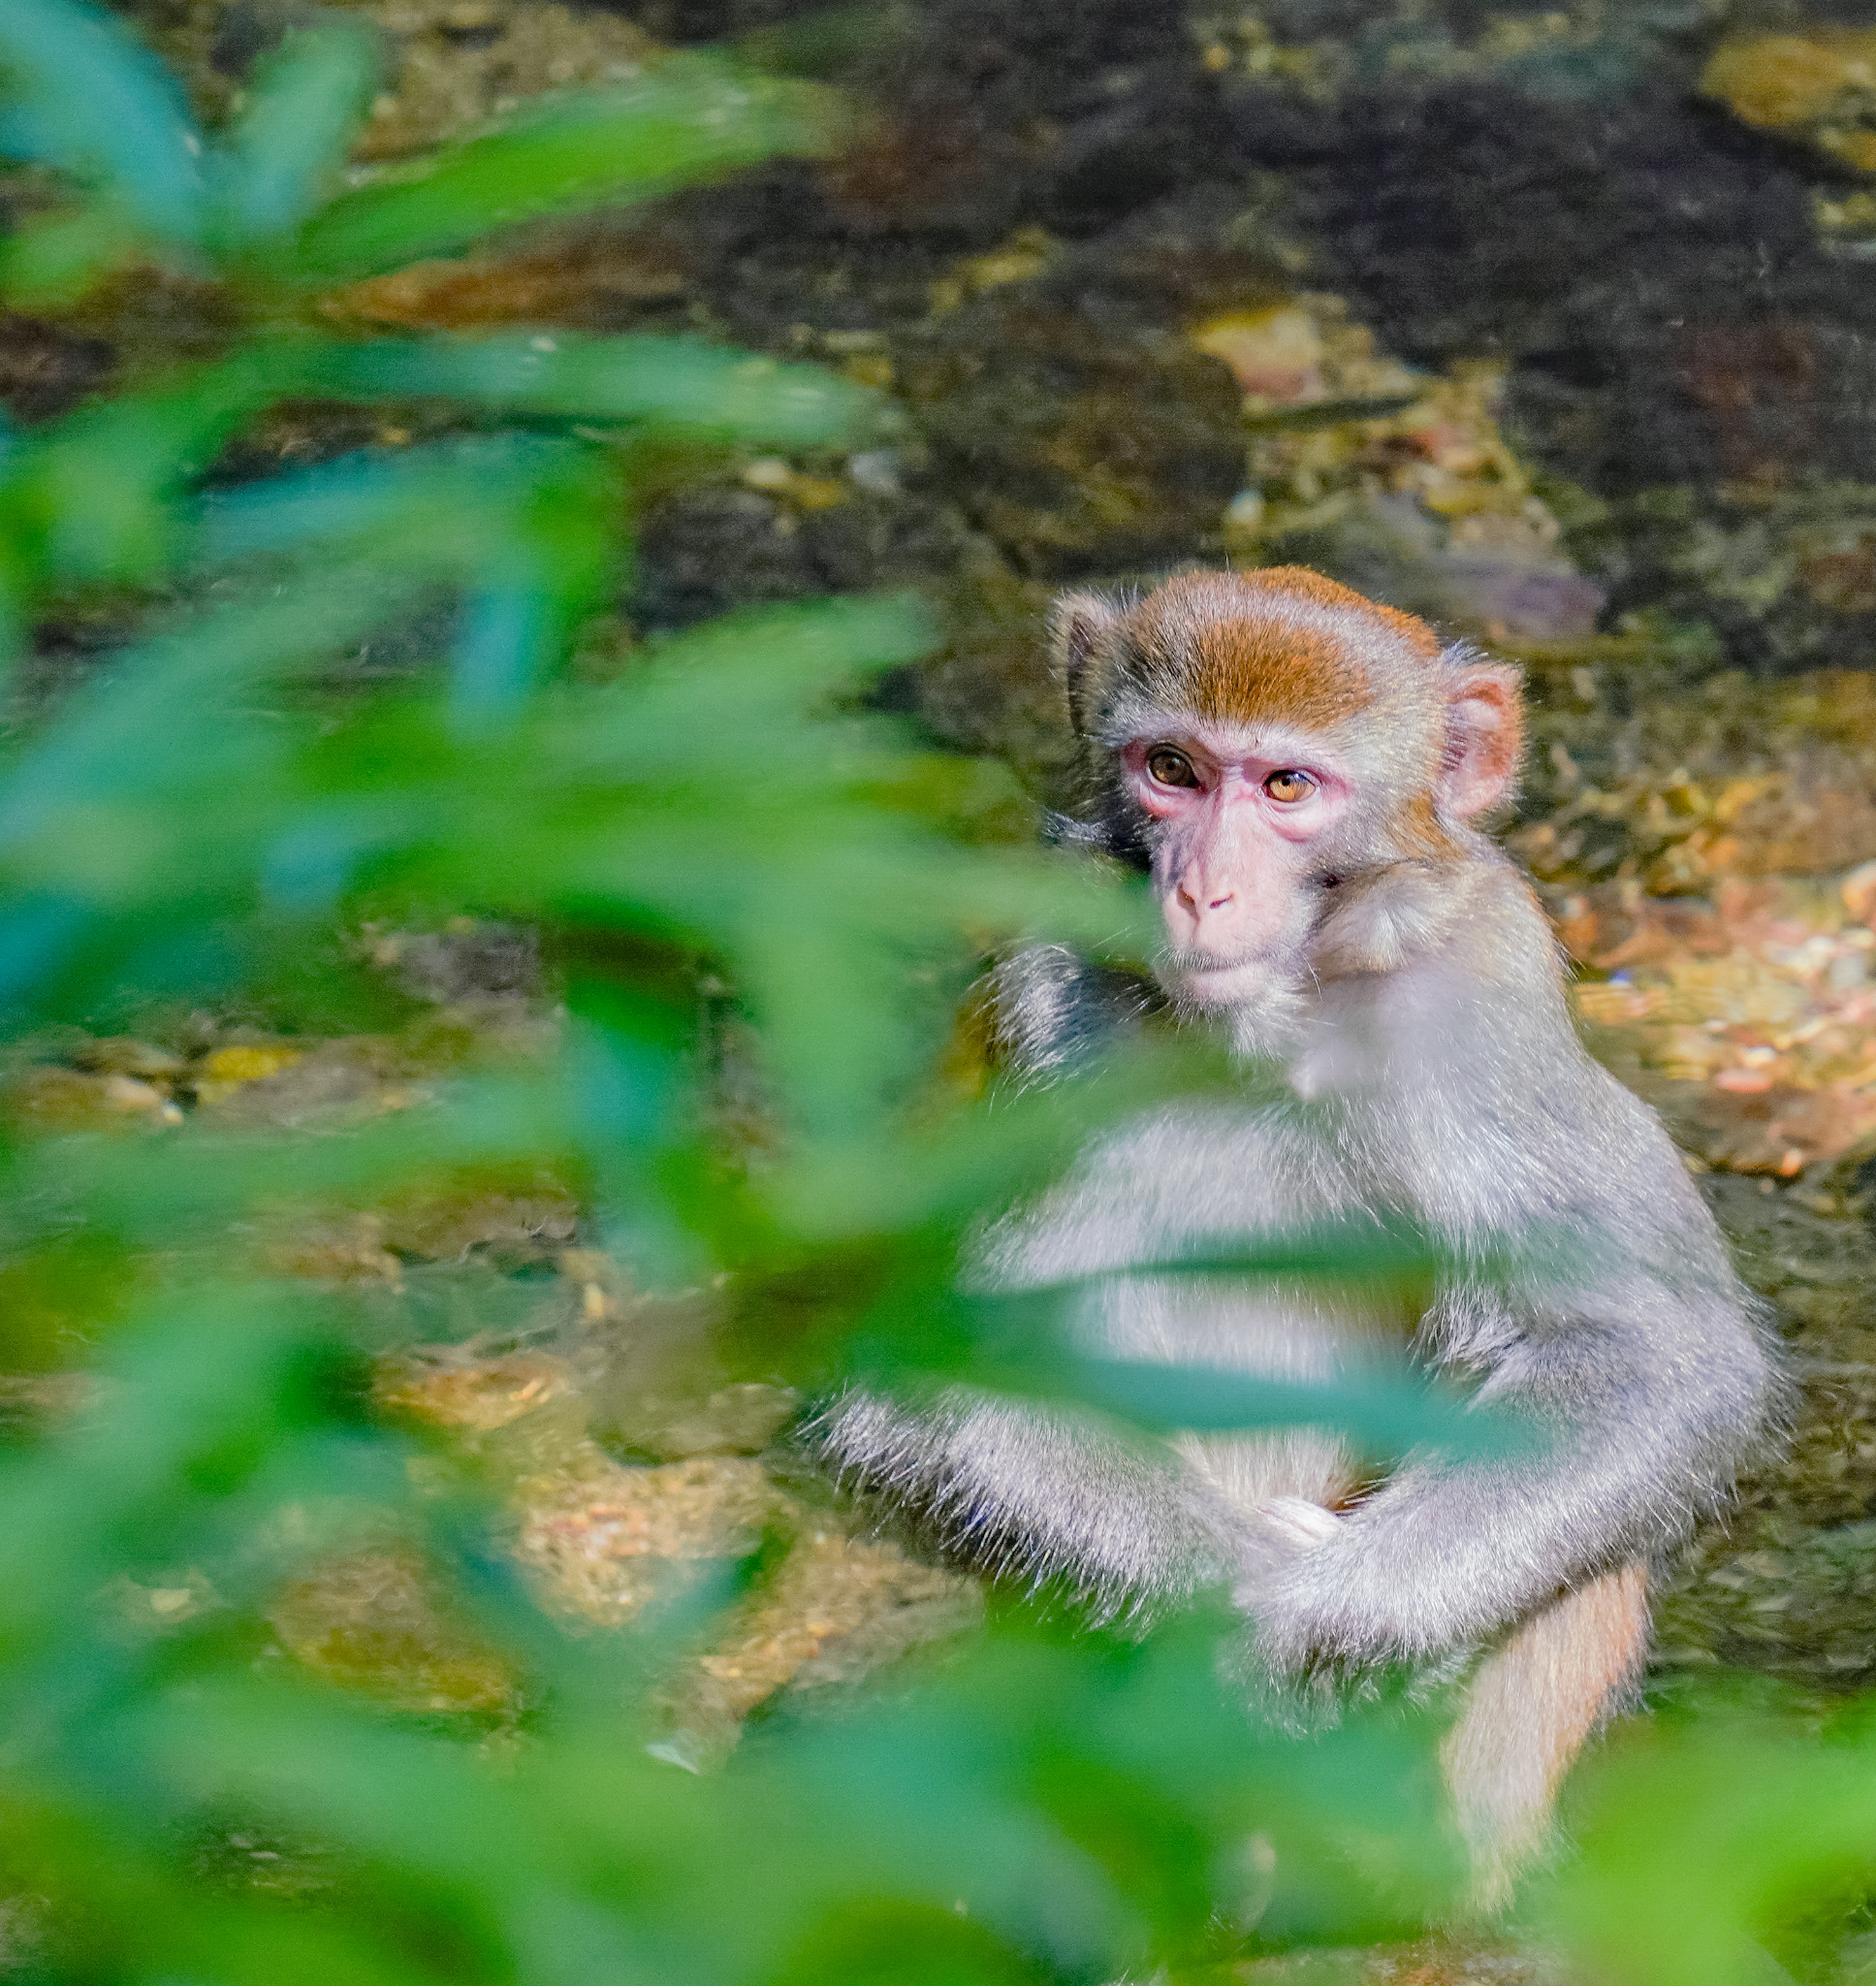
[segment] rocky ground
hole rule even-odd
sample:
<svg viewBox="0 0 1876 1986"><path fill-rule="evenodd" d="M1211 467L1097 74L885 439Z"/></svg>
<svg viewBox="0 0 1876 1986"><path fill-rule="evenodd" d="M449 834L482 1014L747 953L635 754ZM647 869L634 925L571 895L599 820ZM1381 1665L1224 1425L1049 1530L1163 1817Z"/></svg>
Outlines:
<svg viewBox="0 0 1876 1986"><path fill-rule="evenodd" d="M862 142L835 164L787 164L644 214L525 233L472 260L421 266L329 300L335 317L383 325L695 329L838 367L896 397L899 438L855 456L726 460L705 480L646 495L631 631L678 626L751 599L911 582L943 604L949 646L887 695L945 743L1006 754L1044 797L1063 798L1065 717L1035 653L1041 610L1062 582L1129 582L1187 561L1312 563L1525 661L1535 714L1532 761L1513 840L1580 970L1575 998L1597 1050L1666 1113L1789 1341L1803 1398L1789 1450L1698 1543L1662 1611L1661 1676L1724 1660L1828 1692L1876 1681L1876 33L1859 0L1588 0L1547 9L1449 0L1267 0L1250 7L963 0L811 18L789 0L369 0L395 66L362 153L390 160L539 90L607 77L671 45L726 37L853 84L874 109ZM672 1746L701 1763L775 1692L837 1682L970 1625L975 1587L870 1537L764 1464L791 1400L732 1374L659 1391L707 1330L712 1292L649 1297L579 1242L573 1203L551 1180L312 1223L286 1217L268 1244L298 1273L358 1281L435 1326L381 1375L386 1402L496 1457L511 1485L518 1552L554 1606L608 1625L769 1536L790 1540L716 1649L672 1688ZM285 1043L211 1022L173 1044L66 1041L15 1075L14 1108L45 1122L105 1119L174 1137L216 1113L275 1124L408 1105L435 1069L434 1038ZM391 1551L344 1564L284 1598L275 1625L284 1651L419 1704L499 1707L509 1686ZM73 325L0 318L0 396L25 420L55 412L140 353L188 344L189 299L133 284ZM449 1028L514 1041L551 1023L521 941L467 931L373 940ZM307 0L139 0L131 8L215 111ZM314 407L287 411L258 447L298 457L373 439ZM508 1289L514 1330L462 1341L448 1326L464 1278ZM43 631L49 668L95 638L78 624Z"/></svg>

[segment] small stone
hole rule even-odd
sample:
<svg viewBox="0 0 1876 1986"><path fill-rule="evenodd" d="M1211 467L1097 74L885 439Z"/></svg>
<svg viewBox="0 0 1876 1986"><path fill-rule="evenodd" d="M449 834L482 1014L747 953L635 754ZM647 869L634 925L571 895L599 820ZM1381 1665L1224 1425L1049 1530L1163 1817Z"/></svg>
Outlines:
<svg viewBox="0 0 1876 1986"><path fill-rule="evenodd" d="M521 1520L516 1554L540 1578L544 1597L559 1611L608 1625L622 1624L652 1600L693 1578L704 1562L743 1557L755 1548L762 1526L783 1500L756 1461L723 1457L696 1457L656 1467L630 1467L614 1462L589 1443L568 1454L562 1466L516 1485Z"/></svg>
<svg viewBox="0 0 1876 1986"><path fill-rule="evenodd" d="M200 1103L216 1104L233 1095L243 1084L267 1079L302 1061L306 1051L301 1047L268 1042L264 1044L238 1044L218 1049L206 1058L197 1074L195 1086Z"/></svg>
<svg viewBox="0 0 1876 1986"><path fill-rule="evenodd" d="M1876 918L1876 860L1861 864L1845 876L1839 886L1840 895L1851 915L1867 926Z"/></svg>
<svg viewBox="0 0 1876 1986"><path fill-rule="evenodd" d="M74 1044L68 1058L79 1068L146 1079L168 1079L179 1075L185 1068L183 1057L135 1037L101 1037Z"/></svg>
<svg viewBox="0 0 1876 1986"><path fill-rule="evenodd" d="M167 1094L149 1083L129 1075L111 1073L104 1078L104 1094L113 1107L129 1112L161 1111L168 1102Z"/></svg>
<svg viewBox="0 0 1876 1986"><path fill-rule="evenodd" d="M1702 93L1726 103L1743 121L1761 128L1787 129L1820 120L1842 106L1846 94L1876 91L1876 31L1847 29L1753 37L1725 41L1711 57L1700 82Z"/></svg>
<svg viewBox="0 0 1876 1986"><path fill-rule="evenodd" d="M1246 489L1238 493L1227 505L1224 514L1223 525L1227 543L1248 546L1254 544L1260 534L1267 513L1267 505L1261 492L1256 489Z"/></svg>
<svg viewBox="0 0 1876 1986"><path fill-rule="evenodd" d="M652 1395L634 1398L619 1418L619 1434L636 1450L676 1458L712 1454L755 1455L765 1449L797 1407L797 1396L790 1389L759 1383L744 1383L720 1389L702 1400L663 1400Z"/></svg>
<svg viewBox="0 0 1876 1986"><path fill-rule="evenodd" d="M1741 37L1722 43L1709 61L1701 80L1701 93L1724 103L1747 125L1804 137L1819 149L1860 171L1876 171L1876 29L1817 27L1804 33Z"/></svg>
<svg viewBox="0 0 1876 1986"><path fill-rule="evenodd" d="M8 1086L6 1101L9 1111L33 1130L59 1132L106 1130L172 1123L174 1107L161 1090L131 1077L92 1073L56 1066L44 1066L28 1070Z"/></svg>
<svg viewBox="0 0 1876 1986"><path fill-rule="evenodd" d="M1271 406L1296 405L1327 397L1321 369L1327 351L1314 316L1303 308L1288 305L1223 315L1197 328L1191 339L1197 349L1225 363L1248 400Z"/></svg>
<svg viewBox="0 0 1876 1986"><path fill-rule="evenodd" d="M847 474L856 486L871 495L891 497L902 494L898 453L892 449L865 451L853 456L848 460Z"/></svg>
<svg viewBox="0 0 1876 1986"><path fill-rule="evenodd" d="M849 493L843 484L833 479L809 476L798 471L782 459L776 457L761 457L750 462L743 471L742 480L749 488L780 496L801 509L811 511L831 508L847 500Z"/></svg>
<svg viewBox="0 0 1876 1986"><path fill-rule="evenodd" d="M397 1546L360 1551L327 1560L287 1586L275 1602L269 1618L283 1647L302 1663L334 1682L363 1688L397 1709L467 1712L501 1708L512 1700L514 1679L500 1657L483 1646L455 1611L417 1552Z"/></svg>
<svg viewBox="0 0 1876 1986"><path fill-rule="evenodd" d="M435 1425L476 1432L489 1432L575 1393L575 1374L565 1361L544 1353L521 1353L495 1358L478 1358L460 1346L420 1347L385 1370L375 1390L381 1403Z"/></svg>

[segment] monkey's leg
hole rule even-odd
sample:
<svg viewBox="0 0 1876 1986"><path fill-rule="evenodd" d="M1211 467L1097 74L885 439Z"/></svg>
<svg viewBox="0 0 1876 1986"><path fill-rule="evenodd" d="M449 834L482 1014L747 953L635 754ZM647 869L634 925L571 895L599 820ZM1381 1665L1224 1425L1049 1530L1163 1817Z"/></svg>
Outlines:
<svg viewBox="0 0 1876 1986"><path fill-rule="evenodd" d="M1473 1680L1465 1711L1442 1746L1442 1763L1473 1862L1468 1903L1479 1912L1494 1912L1508 1901L1517 1876L1544 1848L1557 1790L1582 1745L1635 1685L1646 1658L1650 1625L1646 1568L1632 1562L1564 1593L1520 1623L1506 1642L1485 1658Z"/></svg>
<svg viewBox="0 0 1876 1986"><path fill-rule="evenodd" d="M1130 1440L1089 1417L1014 1403L959 1390L914 1411L874 1394L855 1393L827 1408L810 1436L842 1472L911 1508L931 1523L948 1548L990 1569L1040 1581L1061 1577L1088 1593L1104 1611L1117 1612L1145 1599L1182 1597L1226 1575L1239 1561L1241 1522L1209 1486L1163 1443Z"/></svg>

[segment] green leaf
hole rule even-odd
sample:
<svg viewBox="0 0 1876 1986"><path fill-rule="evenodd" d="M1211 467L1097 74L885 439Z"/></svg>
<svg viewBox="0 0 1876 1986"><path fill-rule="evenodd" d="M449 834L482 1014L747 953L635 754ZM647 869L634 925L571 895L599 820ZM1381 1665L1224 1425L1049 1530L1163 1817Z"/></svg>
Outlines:
<svg viewBox="0 0 1876 1986"><path fill-rule="evenodd" d="M1470 1406L1463 1393L1414 1376L1406 1367L1344 1374L1320 1384L1260 1378L1212 1366L1086 1359L1073 1361L1067 1368L1073 1396L1122 1415L1137 1425L1162 1432L1325 1426L1347 1434L1369 1457L1397 1457L1421 1445L1435 1446L1447 1457L1501 1459L1513 1455L1529 1455L1538 1445L1531 1425Z"/></svg>
<svg viewBox="0 0 1876 1986"><path fill-rule="evenodd" d="M804 445L855 433L877 398L829 373L688 340L642 338L575 340L544 350L531 339L334 342L284 337L244 347L228 360L78 413L34 435L0 470L0 516L54 575L90 579L146 579L166 569L182 543L175 498L247 421L274 400L308 393L352 400L436 394L552 417L577 415L734 434L779 445ZM234 557L338 529L349 508L354 536L380 528L390 505L408 526L428 477L428 530L400 542L400 556L415 561L429 542L431 562L457 567L559 481L545 470L547 442L485 442L396 458L366 458L242 494L207 513L210 557ZM535 452L526 464L503 452L524 446ZM572 512L557 498L562 527Z"/></svg>
<svg viewBox="0 0 1876 1986"><path fill-rule="evenodd" d="M208 499L202 505L201 550L207 562L337 546L362 550L390 539L406 573L424 572L472 589L453 659L452 710L458 725L475 729L513 715L563 647L578 617L595 603L618 560L609 534L592 527L615 484L610 460L589 445L527 436L456 439L401 454L364 454Z"/></svg>
<svg viewBox="0 0 1876 1986"><path fill-rule="evenodd" d="M789 447L853 438L882 404L877 395L820 368L789 364L695 339L638 336L597 338L560 336L388 340L325 347L314 363L319 385L338 398L439 396L528 414L659 424L701 434L734 436Z"/></svg>
<svg viewBox="0 0 1876 1986"><path fill-rule="evenodd" d="M191 749L187 721L216 723L218 709L245 686L335 651L367 629L414 587L405 574L334 564L289 587L270 587L263 598L228 601L113 659L0 778L0 847L45 838L56 845L64 819L148 787L162 777L168 759Z"/></svg>
<svg viewBox="0 0 1876 1986"><path fill-rule="evenodd" d="M104 275L135 255L140 240L135 218L108 200L99 199L74 210L32 217L0 244L0 291L15 307L54 309L68 306L83 296Z"/></svg>
<svg viewBox="0 0 1876 1986"><path fill-rule="evenodd" d="M207 468L231 435L269 400L293 390L304 371L305 345L284 340L277 346L250 346L219 365L200 368L146 391L82 408L22 443L0 476L0 515L55 575L91 579L144 579L160 571L177 549L179 528L173 501L187 481Z"/></svg>
<svg viewBox="0 0 1876 1986"><path fill-rule="evenodd" d="M1850 1925L1876 1877L1876 1762L1866 1736L1852 1745L1819 1744L1803 1705L1783 1718L1742 1714L1721 1687L1709 1688L1694 1721L1640 1729L1587 1766L1572 1818L1576 1850L1536 1901L1542 1929L1583 1957L1590 1974L1634 1986L1754 1986L1777 1974L1761 1938L1809 1917Z"/></svg>
<svg viewBox="0 0 1876 1986"><path fill-rule="evenodd" d="M257 556L302 553L316 546L395 542L400 565L457 576L478 568L507 543L545 491L572 477L581 479L598 453L586 444L537 436L459 437L412 450L360 452L289 475L277 476L206 497L199 508L198 549L209 564Z"/></svg>
<svg viewBox="0 0 1876 1986"><path fill-rule="evenodd" d="M203 142L174 77L105 12L71 0L7 0L0 8L0 80L17 108L0 128L0 148L37 157L97 183L116 207L160 238L188 242L200 238L204 214Z"/></svg>
<svg viewBox="0 0 1876 1986"><path fill-rule="evenodd" d="M234 245L279 235L298 225L311 212L343 164L349 143L365 117L377 83L379 64L373 41L351 26L332 25L289 35L262 67L250 91L248 104L222 159L217 233Z"/></svg>
<svg viewBox="0 0 1876 1986"><path fill-rule="evenodd" d="M643 201L772 155L822 153L831 148L843 122L841 99L816 86L743 74L716 61L672 59L621 88L550 101L504 128L444 149L429 161L339 197L302 230L291 267L300 279L322 283L375 273L420 257L457 250L493 230L540 217Z"/></svg>
<svg viewBox="0 0 1876 1986"><path fill-rule="evenodd" d="M774 723L786 710L850 684L856 674L916 659L936 647L939 633L927 608L911 593L889 593L746 609L651 645L644 667L595 699L575 721L547 718L555 753L568 768L620 765L634 738L678 733L715 715L714 743L734 753L744 741L776 758Z"/></svg>

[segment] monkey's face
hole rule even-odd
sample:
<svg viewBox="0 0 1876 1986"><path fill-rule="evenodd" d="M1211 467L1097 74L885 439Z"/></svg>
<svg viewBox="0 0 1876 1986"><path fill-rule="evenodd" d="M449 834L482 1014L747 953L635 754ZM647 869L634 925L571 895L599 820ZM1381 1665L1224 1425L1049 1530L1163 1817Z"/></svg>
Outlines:
<svg viewBox="0 0 1876 1986"><path fill-rule="evenodd" d="M1169 994L1190 1005L1215 1009L1241 1005L1302 972L1306 945L1331 881L1322 859L1351 805L1351 780L1332 750L1306 734L1269 725L1235 724L1188 713L1166 713L1120 749L1120 766L1128 789L1147 818L1154 885L1169 941L1159 971Z"/></svg>
<svg viewBox="0 0 1876 1986"><path fill-rule="evenodd" d="M1168 937L1159 975L1175 1002L1230 1012L1240 1041L1256 1008L1278 1021L1315 976L1385 969L1402 943L1384 881L1391 870L1403 892L1433 870L1464 859L1465 823L1504 798L1516 769L1519 735L1517 673L1442 644L1428 625L1308 571L1277 567L1251 573L1184 573L1131 604L1075 593L1058 601L1053 627L1069 720L1090 750L1111 828L1115 848L1147 852Z"/></svg>

